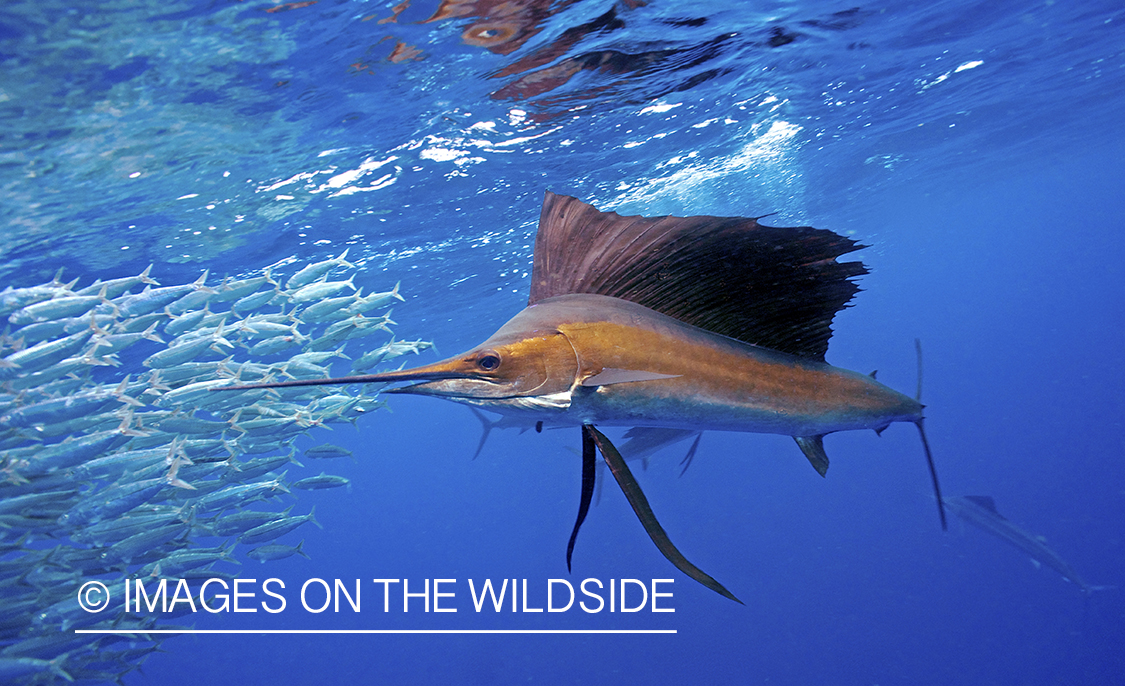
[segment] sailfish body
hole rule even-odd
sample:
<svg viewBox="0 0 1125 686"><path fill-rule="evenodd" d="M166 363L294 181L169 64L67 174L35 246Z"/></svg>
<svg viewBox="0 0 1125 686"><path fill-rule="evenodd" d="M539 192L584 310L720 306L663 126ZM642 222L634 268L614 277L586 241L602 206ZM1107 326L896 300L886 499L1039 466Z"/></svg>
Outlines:
<svg viewBox="0 0 1125 686"><path fill-rule="evenodd" d="M722 430L790 435L822 477L829 466L821 438L827 433L857 429L882 430L894 422L912 422L919 428L936 492L937 480L922 426L922 404L865 375L831 366L824 361L834 316L859 291L852 279L867 272L860 262L837 262L836 258L863 247L847 237L811 227L768 227L749 217L641 217L602 212L576 198L546 193L536 239L529 304L485 342L461 355L413 369L360 376L259 384L257 388L367 382L415 382L383 392L430 395L491 410L530 424L581 425L583 441L582 500L567 551L567 563L593 494L596 451L600 452L645 528L662 553L688 575L732 600L734 595L683 557L662 529L620 453L595 426L630 426L635 430Z"/></svg>
<svg viewBox="0 0 1125 686"><path fill-rule="evenodd" d="M573 294L549 298L529 306L478 347L461 356L427 367L433 375L451 374L449 378L402 387L393 391L438 396L505 414L552 424L656 427L769 433L806 437L853 429L885 429L891 422L920 420L922 404L864 375L821 362L752 345L696 327L623 299L593 294ZM480 369L480 357L496 369Z"/></svg>

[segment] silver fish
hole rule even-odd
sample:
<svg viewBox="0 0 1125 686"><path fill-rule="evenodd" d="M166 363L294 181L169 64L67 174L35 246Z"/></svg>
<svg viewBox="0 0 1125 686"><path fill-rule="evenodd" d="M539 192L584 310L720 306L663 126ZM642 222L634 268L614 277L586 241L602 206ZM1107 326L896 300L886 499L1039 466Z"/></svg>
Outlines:
<svg viewBox="0 0 1125 686"><path fill-rule="evenodd" d="M326 281L320 281L309 284L298 289L290 294L290 298L295 302L306 302L331 297L345 288L356 289L353 283L354 275L343 281L330 282Z"/></svg>
<svg viewBox="0 0 1125 686"><path fill-rule="evenodd" d="M271 277L270 268L266 268L261 276L251 277L244 279L224 282L220 286L219 291L213 299L217 302L226 302L238 300L255 292L264 285L271 284L276 288L278 284Z"/></svg>
<svg viewBox="0 0 1125 686"><path fill-rule="evenodd" d="M196 281L190 284L157 288L146 287L140 294L123 296L119 300L112 303L121 317L133 317L151 313L156 310L161 309L176 300L193 291L206 288L205 283L209 272L205 271Z"/></svg>
<svg viewBox="0 0 1125 686"><path fill-rule="evenodd" d="M308 559L312 559L302 550L304 541L303 540L295 546L289 546L277 544L271 544L258 547L251 550L246 553L247 557L258 560L263 563L269 561L283 559L291 556L297 554Z"/></svg>
<svg viewBox="0 0 1125 686"><path fill-rule="evenodd" d="M290 292L312 283L325 276L333 269L339 266L351 268L355 266L344 260L350 248L335 258L308 265L292 276L286 283L285 288Z"/></svg>
<svg viewBox="0 0 1125 686"><path fill-rule="evenodd" d="M288 516L265 523L248 530L239 536L238 541L243 544L252 545L274 540L292 531L307 522L312 522L323 530L323 526L315 519L315 506L308 514L301 516Z"/></svg>
<svg viewBox="0 0 1125 686"><path fill-rule="evenodd" d="M75 291L75 295L92 295L101 293L104 288L106 298L115 298L141 284L146 284L160 286L159 282L149 276L153 265L149 264L138 276L124 277L103 281L99 279L85 288Z"/></svg>
<svg viewBox="0 0 1125 686"><path fill-rule="evenodd" d="M341 476L329 475L323 472L319 475L305 478L292 483L290 487L307 490L315 490L348 486L351 480Z"/></svg>
<svg viewBox="0 0 1125 686"><path fill-rule="evenodd" d="M10 354L0 362L0 379L14 378L18 373L25 374L51 365L69 356L81 348L84 343L90 338L93 332L88 330L64 338L51 341L45 341L29 348Z"/></svg>
<svg viewBox="0 0 1125 686"><path fill-rule="evenodd" d="M83 296L77 295L54 298L23 307L9 315L8 322L14 326L22 326L33 323L80 316L87 313L100 303L107 302L104 293L96 296Z"/></svg>
<svg viewBox="0 0 1125 686"><path fill-rule="evenodd" d="M350 314L360 314L370 310L391 305L395 300L402 301L406 300L399 292L401 282L397 282L391 291L373 294L358 300L347 308Z"/></svg>

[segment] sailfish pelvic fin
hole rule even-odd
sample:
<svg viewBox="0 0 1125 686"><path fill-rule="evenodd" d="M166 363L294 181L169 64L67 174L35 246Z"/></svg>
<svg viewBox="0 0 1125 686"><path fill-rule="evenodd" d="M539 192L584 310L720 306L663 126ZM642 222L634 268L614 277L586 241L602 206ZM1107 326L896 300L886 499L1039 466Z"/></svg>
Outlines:
<svg viewBox="0 0 1125 686"><path fill-rule="evenodd" d="M587 515L593 495L596 477L596 446L593 438L587 431L583 430L582 435L583 448L582 453L582 480L580 504L577 516L567 547L566 557L568 569L568 573L571 572L571 558L578 533Z"/></svg>
<svg viewBox="0 0 1125 686"><path fill-rule="evenodd" d="M679 569L689 576L708 588L738 603L744 604L716 580L687 560L671 541L667 534L657 520L643 492L633 476L621 454L606 437L590 424L583 424L584 441L588 435L597 446L603 457L645 530L663 555Z"/></svg>

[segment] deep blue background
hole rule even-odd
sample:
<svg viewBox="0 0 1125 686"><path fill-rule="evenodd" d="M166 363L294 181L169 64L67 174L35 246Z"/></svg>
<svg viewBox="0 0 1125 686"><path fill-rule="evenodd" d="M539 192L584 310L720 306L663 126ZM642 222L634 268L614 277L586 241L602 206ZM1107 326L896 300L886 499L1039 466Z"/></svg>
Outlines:
<svg viewBox="0 0 1125 686"><path fill-rule="evenodd" d="M165 284L254 269L292 255L301 263L350 248L366 269L356 280L376 290L401 279L409 300L394 311L399 337L433 339L443 357L477 344L525 303L534 223L544 187L624 212L753 215L776 211L778 225L804 223L858 236L871 270L853 307L839 316L828 360L910 393L915 386L914 337L924 342L927 429L947 494L991 494L1011 521L1042 536L1092 584L1125 586L1123 287L1123 12L1112 2L1081 7L959 0L917 10L888 1L836 16L851 6L832 2L617 6L623 29L589 34L565 53L682 51L650 71L584 71L553 92L556 101L492 99L499 69L614 7L612 3L580 2L543 22L543 31L510 56L463 44L459 35L473 20L422 23L437 5L417 3L394 24L378 24L393 3L339 2L267 14L270 3L99 3L97 10L56 3L9 3L0 12L3 243L0 271L12 286L39 283L61 266L86 280L138 272L149 262ZM291 607L280 616L197 617L197 628L676 628L672 636L207 636L174 638L126 682L136 684L344 682L497 683L1065 684L1125 684L1125 602L1119 589L1091 596L986 534L955 521L941 533L917 436L909 427L828 437L829 478L817 477L788 437L707 433L691 470L678 478L680 447L658 455L639 478L661 521L683 551L747 603L738 606L685 579L657 553L611 482L577 542L574 578L674 578L675 614L474 614L464 579L526 578L541 596L547 578L565 577L564 551L579 496L578 431L495 432L477 461L478 421L464 408L429 399L395 397L391 409L316 438L353 448L359 461L331 464L353 487L300 496L326 528L293 533L313 558L243 566L244 576L283 578ZM458 614L383 613L368 582L362 614L310 615L295 607L294 587L308 578L458 578ZM367 176L318 191L333 175L392 158ZM398 40L421 48L421 60L393 64L385 58ZM367 186L389 172L393 184L330 198L338 188ZM797 38L769 48L775 26Z"/></svg>

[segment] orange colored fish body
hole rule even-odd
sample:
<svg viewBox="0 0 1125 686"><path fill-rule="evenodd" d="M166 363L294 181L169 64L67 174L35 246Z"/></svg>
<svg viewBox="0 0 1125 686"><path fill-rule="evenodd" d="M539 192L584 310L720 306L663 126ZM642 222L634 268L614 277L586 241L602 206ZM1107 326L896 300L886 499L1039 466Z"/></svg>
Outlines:
<svg viewBox="0 0 1125 686"><path fill-rule="evenodd" d="M820 362L751 345L695 327L631 302L606 296L583 294L552 297L526 308L480 346L460 356L417 371L415 378L425 379L440 368L462 375L458 378L430 381L403 388L398 392L431 395L552 424L590 424L720 430L810 436L845 430L883 428L897 421L917 422L922 416L921 404L867 376ZM471 369L486 352L496 356L494 369Z"/></svg>
<svg viewBox="0 0 1125 686"><path fill-rule="evenodd" d="M894 421L916 422L922 415L922 404L866 376L820 362L757 347L694 327L626 301L594 295L575 295L548 299L534 307L564 307L585 319L557 326L575 349L579 371L568 414L578 423L738 431L808 436L853 429L882 429ZM599 375L606 369L623 371L617 377L627 379L630 371L666 375L670 378L599 384Z"/></svg>

